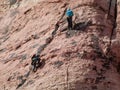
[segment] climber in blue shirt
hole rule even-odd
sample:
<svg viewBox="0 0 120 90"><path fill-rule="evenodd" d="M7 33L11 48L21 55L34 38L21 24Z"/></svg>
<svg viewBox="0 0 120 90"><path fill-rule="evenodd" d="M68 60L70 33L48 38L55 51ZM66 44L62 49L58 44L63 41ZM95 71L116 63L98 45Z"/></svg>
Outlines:
<svg viewBox="0 0 120 90"><path fill-rule="evenodd" d="M71 30L73 25L72 24L72 20L73 12L69 7L66 12L67 19L68 23L68 29Z"/></svg>

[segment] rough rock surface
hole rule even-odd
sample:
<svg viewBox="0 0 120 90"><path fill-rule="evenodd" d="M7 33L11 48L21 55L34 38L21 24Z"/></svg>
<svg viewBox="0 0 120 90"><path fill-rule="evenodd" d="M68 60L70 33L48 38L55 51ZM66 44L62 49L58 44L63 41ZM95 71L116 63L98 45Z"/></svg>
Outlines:
<svg viewBox="0 0 120 90"><path fill-rule="evenodd" d="M111 10L108 16L110 0L9 0L11 1L15 1L6 7L2 3L6 0L1 0L0 3L0 90L61 90L120 90L120 38L120 0L117 0L117 9L115 9L115 0L111 4ZM39 53L41 57L42 61L42 66L34 73L30 71L31 56L35 53ZM74 15L73 19L74 23L74 29L69 31L67 28L67 22L64 13L67 7L70 7L74 11ZM60 27L55 30L55 25L57 21L61 21ZM113 28L115 23L117 27ZM115 11L117 11L116 16Z"/></svg>

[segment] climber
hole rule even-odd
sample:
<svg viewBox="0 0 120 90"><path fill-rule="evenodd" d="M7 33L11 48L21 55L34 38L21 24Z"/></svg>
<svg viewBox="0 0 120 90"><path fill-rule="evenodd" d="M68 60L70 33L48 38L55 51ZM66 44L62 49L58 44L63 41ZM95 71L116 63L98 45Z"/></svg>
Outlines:
<svg viewBox="0 0 120 90"><path fill-rule="evenodd" d="M34 54L31 59L32 60L31 64L33 67L33 71L35 72L36 71L39 66L40 68L41 63L40 62L41 58L40 60L40 55Z"/></svg>
<svg viewBox="0 0 120 90"><path fill-rule="evenodd" d="M72 24L73 11L69 8L68 8L66 12L67 19L68 23L68 29L71 30L73 25Z"/></svg>
<svg viewBox="0 0 120 90"><path fill-rule="evenodd" d="M61 22L59 20L55 25L55 30L56 32L59 27Z"/></svg>
<svg viewBox="0 0 120 90"><path fill-rule="evenodd" d="M58 30L58 29L60 25L61 22L62 24L62 21L57 21L55 25L55 29L52 33L52 35L55 35L57 30Z"/></svg>
<svg viewBox="0 0 120 90"><path fill-rule="evenodd" d="M57 30L58 30L59 26L59 20L55 25L55 29L52 33L53 37L55 35Z"/></svg>

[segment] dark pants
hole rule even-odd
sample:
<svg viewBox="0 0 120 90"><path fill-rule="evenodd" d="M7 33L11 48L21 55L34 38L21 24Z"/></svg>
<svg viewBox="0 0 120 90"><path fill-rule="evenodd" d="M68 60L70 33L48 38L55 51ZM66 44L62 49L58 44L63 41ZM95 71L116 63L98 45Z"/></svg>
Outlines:
<svg viewBox="0 0 120 90"><path fill-rule="evenodd" d="M72 24L72 16L68 17L67 16L68 25L68 29L71 30L73 25Z"/></svg>
<svg viewBox="0 0 120 90"><path fill-rule="evenodd" d="M31 65L32 65L37 68L40 64L40 61L38 60L36 61L32 61Z"/></svg>

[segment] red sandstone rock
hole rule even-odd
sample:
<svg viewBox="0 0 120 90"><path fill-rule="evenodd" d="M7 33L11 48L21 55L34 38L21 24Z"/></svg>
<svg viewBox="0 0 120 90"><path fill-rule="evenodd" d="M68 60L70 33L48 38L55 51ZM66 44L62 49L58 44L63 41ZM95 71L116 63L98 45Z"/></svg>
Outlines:
<svg viewBox="0 0 120 90"><path fill-rule="evenodd" d="M111 46L110 43L110 38L112 30L114 18L114 5L112 5L111 14L107 20L106 16L108 12L108 8L109 4L107 0L67 0L69 1L61 0L35 0L36 2L28 0L29 1L22 0L20 6L15 9L13 7L5 12L0 12L0 26L1 24L0 31L0 90L14 90L19 86L18 90L120 90L120 82L119 84L120 77L119 71L120 53L119 30L120 32L119 21L119 3L118 6L117 24L116 33L112 34ZM73 19L79 28L70 31L66 30L67 26L66 16L62 17L63 14L66 7L70 7L74 10L74 15ZM35 73L29 72L29 69L31 61L31 56L38 52L41 56L41 58L43 63L41 67ZM60 20L62 22L55 35L52 35L53 30L54 32L56 22ZM108 46L110 46L110 52L108 52ZM5 51L1 51L5 48Z"/></svg>

